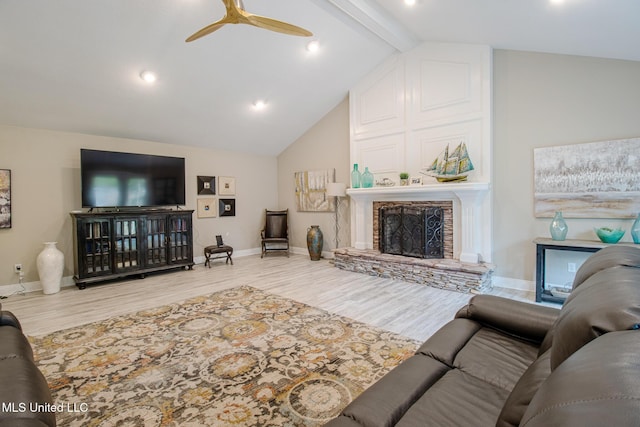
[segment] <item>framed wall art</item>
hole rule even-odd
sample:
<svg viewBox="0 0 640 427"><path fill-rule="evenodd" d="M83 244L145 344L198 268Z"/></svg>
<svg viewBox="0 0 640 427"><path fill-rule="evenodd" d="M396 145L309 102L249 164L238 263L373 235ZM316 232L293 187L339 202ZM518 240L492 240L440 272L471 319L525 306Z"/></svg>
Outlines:
<svg viewBox="0 0 640 427"><path fill-rule="evenodd" d="M216 179L212 176L197 176L197 183L198 195L216 195L215 187Z"/></svg>
<svg viewBox="0 0 640 427"><path fill-rule="evenodd" d="M335 181L335 169L322 170L297 172L294 173L297 210L301 212L334 212L334 203L330 203L330 199L326 194L326 187L328 183Z"/></svg>
<svg viewBox="0 0 640 427"><path fill-rule="evenodd" d="M0 229L7 228L11 228L12 224L11 219L11 170L5 169L0 169Z"/></svg>
<svg viewBox="0 0 640 427"><path fill-rule="evenodd" d="M236 186L234 177L225 177L221 176L217 178L219 182L218 187L218 194L222 196L230 196L236 194Z"/></svg>
<svg viewBox="0 0 640 427"><path fill-rule="evenodd" d="M534 204L536 217L553 217L555 211L562 211L564 217L575 218L631 218L636 216L640 209L640 138L627 139L538 148L534 149Z"/></svg>
<svg viewBox="0 0 640 427"><path fill-rule="evenodd" d="M198 198L197 201L197 214L198 218L211 218L217 216L217 204L215 198Z"/></svg>
<svg viewBox="0 0 640 427"><path fill-rule="evenodd" d="M235 216L236 212L236 208L235 199L219 199L219 216L224 217Z"/></svg>

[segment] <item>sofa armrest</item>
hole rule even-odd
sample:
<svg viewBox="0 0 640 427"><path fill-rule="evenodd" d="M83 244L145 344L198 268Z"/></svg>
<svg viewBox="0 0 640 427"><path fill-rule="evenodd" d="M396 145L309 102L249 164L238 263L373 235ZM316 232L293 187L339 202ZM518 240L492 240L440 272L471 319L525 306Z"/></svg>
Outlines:
<svg viewBox="0 0 640 427"><path fill-rule="evenodd" d="M541 342L554 323L559 313L559 309L534 304L491 295L476 295L470 301L468 305L459 310L455 317L474 320L486 326L494 328L530 341Z"/></svg>
<svg viewBox="0 0 640 427"><path fill-rule="evenodd" d="M14 314L8 311L4 311L0 310L0 326L12 326L17 328L22 331L21 325L17 318L16 318Z"/></svg>

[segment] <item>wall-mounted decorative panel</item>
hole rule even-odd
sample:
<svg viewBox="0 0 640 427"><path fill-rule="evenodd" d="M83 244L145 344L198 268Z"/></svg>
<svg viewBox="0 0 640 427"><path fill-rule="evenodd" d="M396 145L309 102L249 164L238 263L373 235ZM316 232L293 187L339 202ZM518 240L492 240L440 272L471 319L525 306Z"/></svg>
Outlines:
<svg viewBox="0 0 640 427"><path fill-rule="evenodd" d="M353 147L355 152L355 156L359 159L359 164L362 172L366 166L373 174L388 173L398 173L403 171L404 163L404 134L397 134L360 140L355 143Z"/></svg>
<svg viewBox="0 0 640 427"><path fill-rule="evenodd" d="M404 67L398 57L394 57L366 78L352 93L350 97L351 109L351 135L360 136L393 129L401 129L404 125Z"/></svg>
<svg viewBox="0 0 640 427"><path fill-rule="evenodd" d="M408 118L411 127L418 127L429 126L442 121L447 121L452 117L458 118L482 113L483 81L485 70L481 55L479 55L477 47L456 46L456 48L428 44L419 48L408 57L407 70L407 84L410 91L411 105Z"/></svg>

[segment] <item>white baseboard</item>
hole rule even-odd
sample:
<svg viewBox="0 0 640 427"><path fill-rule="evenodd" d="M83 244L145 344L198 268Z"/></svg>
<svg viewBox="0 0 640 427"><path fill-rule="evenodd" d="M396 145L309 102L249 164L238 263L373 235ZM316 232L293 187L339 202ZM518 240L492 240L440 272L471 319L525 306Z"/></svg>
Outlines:
<svg viewBox="0 0 640 427"><path fill-rule="evenodd" d="M6 297L24 292L31 292L42 291L42 286L40 281L26 282L21 284L1 285L0 288L0 295ZM75 283L72 276L67 276L62 278L61 283L61 288L75 286Z"/></svg>
<svg viewBox="0 0 640 427"><path fill-rule="evenodd" d="M493 286L503 288L525 291L531 292L535 292L535 282L521 279L509 278L510 277L492 276L492 282Z"/></svg>

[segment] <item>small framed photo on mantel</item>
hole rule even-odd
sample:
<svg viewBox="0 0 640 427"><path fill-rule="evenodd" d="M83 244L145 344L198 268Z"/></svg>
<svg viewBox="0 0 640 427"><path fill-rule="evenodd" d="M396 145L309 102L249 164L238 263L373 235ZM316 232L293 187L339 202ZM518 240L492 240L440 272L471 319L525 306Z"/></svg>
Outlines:
<svg viewBox="0 0 640 427"><path fill-rule="evenodd" d="M419 175L420 176L411 176L409 180L409 185L412 186L419 186L423 185L423 177Z"/></svg>

